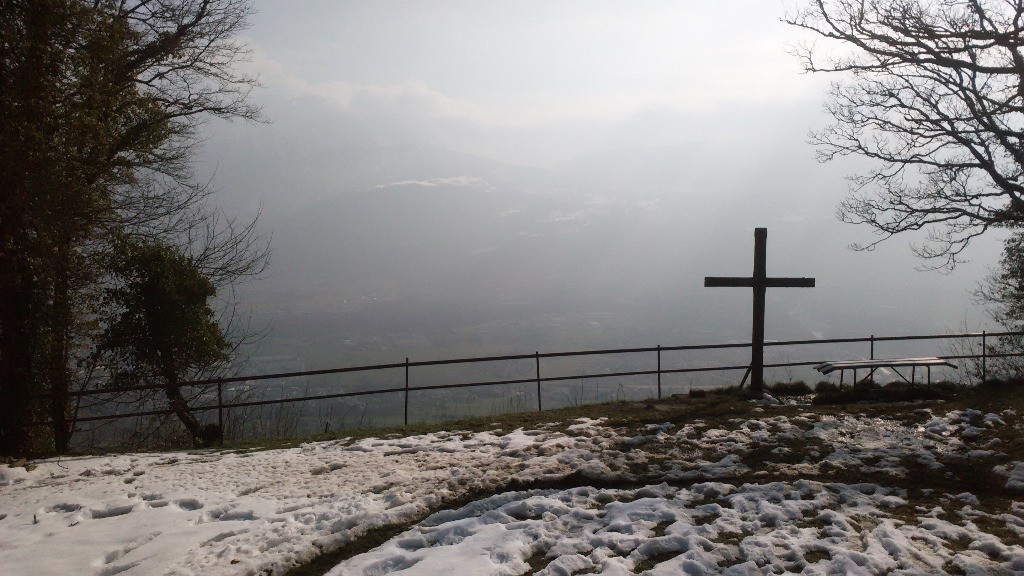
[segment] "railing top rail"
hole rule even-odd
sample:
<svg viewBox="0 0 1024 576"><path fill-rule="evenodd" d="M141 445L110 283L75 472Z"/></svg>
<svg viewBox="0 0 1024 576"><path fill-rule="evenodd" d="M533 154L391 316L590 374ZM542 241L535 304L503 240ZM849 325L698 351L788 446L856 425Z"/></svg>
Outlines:
<svg viewBox="0 0 1024 576"><path fill-rule="evenodd" d="M210 378L184 382L181 386L198 386L278 379L385 370L409 367L420 367L545 358L556 358L633 353L740 348L750 348L751 342L732 342L728 343L587 350L525 354L470 357L358 366L278 373ZM766 341L764 346L782 346L815 345L877 341L902 341L981 337L1024 336L1024 331L1007 331L1003 332L975 332L898 336L877 336L844 338L774 341ZM102 393L129 392L161 389L166 386L156 384L70 392L72 396Z"/></svg>
<svg viewBox="0 0 1024 576"><path fill-rule="evenodd" d="M819 339L803 340L775 341L766 341L764 346L799 345L841 343L866 342L873 340L877 342L882 341L900 341L946 339L955 338L979 338L983 336L991 337L1010 336L1024 336L1024 331L989 332L976 332L920 335L894 336L876 336L852 338ZM747 342L746 346L751 345Z"/></svg>
<svg viewBox="0 0 1024 576"><path fill-rule="evenodd" d="M648 347L586 350L559 352L488 356L465 357L448 359L417 361L387 364L361 366L248 376L240 376L189 381L186 385L199 385L280 378L310 376L339 373L368 371L409 367L418 367L504 361L568 357L595 355L621 354L662 351L732 348L742 348L751 346L749 342L696 345L687 345L664 347Z"/></svg>
<svg viewBox="0 0 1024 576"><path fill-rule="evenodd" d="M351 397L456 388L482 387L529 383L536 382L537 378L516 379L419 386L409 388L397 387L372 390L323 394L266 400L229 402L222 404L220 408L239 408ZM625 372L582 374L567 376L541 377L540 382L551 382L581 379L598 379L614 377L661 374L695 373L700 372L742 370L749 368L746 364L706 367L672 368L657 370L645 370ZM158 409L135 412L106 415L88 416L76 418L76 422L86 422L174 414L174 409ZM775 368L811 366L824 362L820 360L773 363L766 363L765 368ZM972 359L982 358L982 354L947 355L947 359ZM195 412L216 410L218 405L196 405L189 408ZM47 426L53 423L48 420L41 420L29 424L33 426ZM990 358L1019 356L1016 354L998 354L986 354Z"/></svg>

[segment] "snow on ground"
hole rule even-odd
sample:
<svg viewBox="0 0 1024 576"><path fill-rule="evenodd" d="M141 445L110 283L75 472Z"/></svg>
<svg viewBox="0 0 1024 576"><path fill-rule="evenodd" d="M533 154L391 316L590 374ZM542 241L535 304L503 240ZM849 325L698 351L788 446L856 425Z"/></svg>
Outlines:
<svg viewBox="0 0 1024 576"><path fill-rule="evenodd" d="M1024 571L1024 548L1006 545L969 522L964 527L930 515L908 522L892 518L887 510L907 504L901 496L874 484L846 485L799 481L792 483L748 484L699 483L683 490L665 484L634 490L606 490L584 487L569 490L508 493L483 500L456 511L440 512L375 550L347 560L330 572L331 576L393 573L483 575L536 573L544 576L567 575L580 571L613 575L630 575L647 569L653 575L696 574L753 574L795 572L814 574L936 574L948 569L962 573L987 574L997 571Z"/></svg>
<svg viewBox="0 0 1024 576"><path fill-rule="evenodd" d="M1024 572L1024 493L1005 510L983 510L977 493L941 494L941 506L916 507L904 490L882 483L821 481L825 473L851 471L897 482L922 469L941 474L956 461L987 469L1005 480L1007 490L1024 490L1024 464L1001 452L996 429L1008 429L1004 415L967 411L917 414L922 424L911 426L867 416L775 415L763 410L756 418L738 418L724 422L649 425L641 429L614 428L598 419L532 430L433 433L416 436L308 443L297 448L248 452L211 451L66 458L35 462L35 469L0 467L0 575L86 574L100 576L144 574L205 575L279 574L384 525L412 526L381 547L342 562L331 574L514 574L631 573L649 569L651 574L900 573L904 574ZM523 485L569 478L579 486L505 492L511 478ZM448 502L474 500L456 510L443 510Z"/></svg>
<svg viewBox="0 0 1024 576"><path fill-rule="evenodd" d="M344 543L375 527L415 519L448 498L501 486L512 476L526 480L560 477L579 470L605 476L610 470L594 457L601 442L558 433L516 431L505 434L438 433L409 438L311 443L298 448L244 453L207 452L168 454L141 454L42 461L32 472L3 468L9 485L0 488L0 567L0 573L17 566L10 574L79 574L85 567L97 575L128 574L246 574L268 569L275 573L316 556L321 549ZM61 554L40 556L56 546Z"/></svg>

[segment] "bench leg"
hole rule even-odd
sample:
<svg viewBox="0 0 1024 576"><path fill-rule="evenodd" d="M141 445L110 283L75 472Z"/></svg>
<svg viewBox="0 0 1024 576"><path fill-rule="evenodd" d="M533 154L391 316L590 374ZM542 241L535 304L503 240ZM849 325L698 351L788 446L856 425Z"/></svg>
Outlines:
<svg viewBox="0 0 1024 576"><path fill-rule="evenodd" d="M891 367L892 370L902 379L909 384L913 385L912 381L907 379L896 367ZM912 374L912 379L913 377L913 372Z"/></svg>

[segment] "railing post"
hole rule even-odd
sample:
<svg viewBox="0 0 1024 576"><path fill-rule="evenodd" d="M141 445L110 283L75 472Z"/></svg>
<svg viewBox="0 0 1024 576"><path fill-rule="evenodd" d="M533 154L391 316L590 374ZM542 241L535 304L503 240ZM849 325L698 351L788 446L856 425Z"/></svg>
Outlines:
<svg viewBox="0 0 1024 576"><path fill-rule="evenodd" d="M661 362L661 348L660 343L657 347L657 398L660 400L662 397L662 385Z"/></svg>
<svg viewBox="0 0 1024 576"><path fill-rule="evenodd" d="M875 359L875 354L874 350L875 346L875 336L873 333L870 337L870 359L873 360Z"/></svg>
<svg viewBox="0 0 1024 576"><path fill-rule="evenodd" d="M217 384L218 412L219 441L219 445L223 447L224 441L224 429L223 406L223 384L222 380L218 379Z"/></svg>
<svg viewBox="0 0 1024 576"><path fill-rule="evenodd" d="M409 359L410 358L406 357L405 362L405 388L404 397L404 426L408 428L408 417L409 395Z"/></svg>
<svg viewBox="0 0 1024 576"><path fill-rule="evenodd" d="M983 330L982 335L982 385L987 379L987 336L986 331Z"/></svg>
<svg viewBox="0 0 1024 576"><path fill-rule="evenodd" d="M536 382L537 391L538 411L542 411L541 387L540 372L540 364L539 351L535 351Z"/></svg>

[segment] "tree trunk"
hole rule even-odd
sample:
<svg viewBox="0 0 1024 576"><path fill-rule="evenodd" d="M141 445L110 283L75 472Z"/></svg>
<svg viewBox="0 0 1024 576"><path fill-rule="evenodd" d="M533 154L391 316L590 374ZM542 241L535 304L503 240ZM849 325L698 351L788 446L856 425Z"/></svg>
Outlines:
<svg viewBox="0 0 1024 576"><path fill-rule="evenodd" d="M52 149L52 108L47 108L53 95L54 69L51 50L46 49L57 23L51 3L37 2L14 8L21 13L17 22L25 27L16 34L18 46L5 46L4 56L5 68L0 77L0 199L0 455L29 455L32 451L33 431L27 426L38 416L41 403L32 396L43 393L40 375L36 373L42 343L43 302L48 292L48 271L42 263L48 250L46 233L38 227L48 195L56 178L54 167L45 151Z"/></svg>
<svg viewBox="0 0 1024 576"><path fill-rule="evenodd" d="M202 436L202 426L194 415L190 412L186 401L182 395L177 376L174 372L166 372L164 376L168 384L164 390L169 402L170 407L189 432L192 437L194 444L198 444Z"/></svg>
<svg viewBox="0 0 1024 576"><path fill-rule="evenodd" d="M71 378L69 346L73 320L71 308L71 297L68 268L69 261L58 261L53 294L53 320L51 342L51 352L48 361L49 370L50 404L49 408L55 452L59 454L66 452L70 443L72 428L69 418L69 395Z"/></svg>
<svg viewBox="0 0 1024 576"><path fill-rule="evenodd" d="M29 451L28 441L30 436L28 426L33 417L33 404L31 399L33 376L33 363L32 352L36 338L30 324L32 291L25 288L25 281L13 270L8 259L0 258L0 309L0 455L25 456Z"/></svg>

